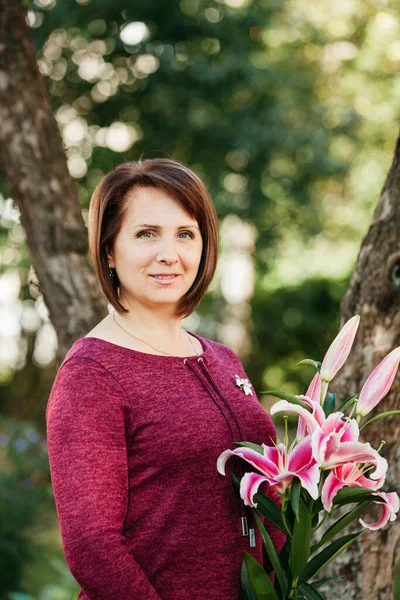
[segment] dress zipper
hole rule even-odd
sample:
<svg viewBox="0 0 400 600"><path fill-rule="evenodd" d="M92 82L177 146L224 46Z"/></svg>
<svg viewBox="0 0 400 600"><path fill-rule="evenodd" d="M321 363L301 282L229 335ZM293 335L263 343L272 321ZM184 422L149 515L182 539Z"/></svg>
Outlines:
<svg viewBox="0 0 400 600"><path fill-rule="evenodd" d="M241 441L243 438L243 433L235 415L221 392L215 382L202 357L197 358L198 363L203 366L204 371L211 383L215 391L225 406L234 421ZM256 545L254 528L248 528L248 519L246 515L246 507L243 503L242 499L239 497L240 510L241 514L241 528L242 536L249 536L249 541L250 547L255 547ZM209 390L208 385L204 382L205 376L200 374L186 358L182 361L195 373L202 382L212 399L224 417L228 425L230 432L232 442L234 441L234 437L231 425L225 414L221 409L219 405L215 400ZM238 468L242 477L245 473L243 464L239 462Z"/></svg>

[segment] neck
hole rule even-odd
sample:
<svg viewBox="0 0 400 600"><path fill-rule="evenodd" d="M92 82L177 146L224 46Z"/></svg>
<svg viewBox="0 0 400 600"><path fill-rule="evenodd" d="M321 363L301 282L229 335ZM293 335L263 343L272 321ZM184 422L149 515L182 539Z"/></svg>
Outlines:
<svg viewBox="0 0 400 600"><path fill-rule="evenodd" d="M129 313L120 314L116 312L117 321L125 327L129 331L136 336L154 344L158 342L165 341L166 345L170 344L178 346L182 343L183 339L182 328L182 319L169 314L153 311L139 304L132 306L123 301L123 305L129 309Z"/></svg>

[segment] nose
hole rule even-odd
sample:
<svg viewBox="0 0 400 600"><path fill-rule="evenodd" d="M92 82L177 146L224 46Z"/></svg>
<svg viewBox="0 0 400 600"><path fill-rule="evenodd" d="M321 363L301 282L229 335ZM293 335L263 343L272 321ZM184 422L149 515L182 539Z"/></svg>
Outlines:
<svg viewBox="0 0 400 600"><path fill-rule="evenodd" d="M157 257L157 262L172 264L176 262L178 258L175 240L165 239L161 241Z"/></svg>

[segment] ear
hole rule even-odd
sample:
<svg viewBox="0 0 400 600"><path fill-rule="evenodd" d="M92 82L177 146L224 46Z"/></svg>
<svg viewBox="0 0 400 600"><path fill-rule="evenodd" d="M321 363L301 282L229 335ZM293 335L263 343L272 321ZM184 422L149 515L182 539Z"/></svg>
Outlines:
<svg viewBox="0 0 400 600"><path fill-rule="evenodd" d="M114 252L110 251L108 252L107 253L107 260L110 267L113 268L115 267L113 255L113 253Z"/></svg>

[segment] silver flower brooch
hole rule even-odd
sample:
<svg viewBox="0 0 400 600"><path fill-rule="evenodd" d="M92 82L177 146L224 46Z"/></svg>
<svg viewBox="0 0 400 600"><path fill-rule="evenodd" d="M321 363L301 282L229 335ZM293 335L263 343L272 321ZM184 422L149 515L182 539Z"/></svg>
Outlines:
<svg viewBox="0 0 400 600"><path fill-rule="evenodd" d="M236 385L247 395L253 395L253 391L251 389L252 385L249 381L249 380L245 378L240 378L237 374L235 375L236 379Z"/></svg>

